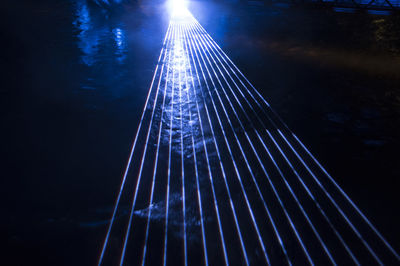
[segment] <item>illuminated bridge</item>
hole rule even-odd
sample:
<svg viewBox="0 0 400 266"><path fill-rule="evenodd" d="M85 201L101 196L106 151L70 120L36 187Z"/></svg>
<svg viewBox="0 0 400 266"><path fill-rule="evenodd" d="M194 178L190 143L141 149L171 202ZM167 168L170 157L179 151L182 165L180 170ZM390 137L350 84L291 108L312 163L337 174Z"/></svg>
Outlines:
<svg viewBox="0 0 400 266"><path fill-rule="evenodd" d="M257 90L185 7L175 8L165 37L123 178L98 261L99 265L280 265L284 264L293 265L398 265L400 261L398 254L293 132L283 122ZM128 212L123 210L122 205L129 206Z"/></svg>

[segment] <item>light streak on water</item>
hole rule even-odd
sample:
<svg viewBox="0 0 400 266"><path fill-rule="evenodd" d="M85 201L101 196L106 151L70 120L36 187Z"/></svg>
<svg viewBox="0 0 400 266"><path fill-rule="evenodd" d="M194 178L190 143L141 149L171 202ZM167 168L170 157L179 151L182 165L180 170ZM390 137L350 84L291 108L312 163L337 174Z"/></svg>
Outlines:
<svg viewBox="0 0 400 266"><path fill-rule="evenodd" d="M194 135L195 135L193 126L191 122L195 118L193 118L190 106L188 107L189 113L189 120L191 136L191 141L192 149L194 160L194 164L195 172L197 197L199 208L200 216L200 220L202 236L202 240L204 256L204 261L205 265L208 265L208 258L206 242L205 235L204 222L203 209L201 199L201 195L199 179L199 174L197 164L197 160ZM187 70L185 67L184 72L184 77L183 77L185 85L186 91L186 100L188 105L190 105L189 90L189 79L187 75ZM184 50L183 59L183 64L186 66L191 64L188 61L187 55ZM182 29L182 25L179 25L179 31L181 40L183 37Z"/></svg>
<svg viewBox="0 0 400 266"><path fill-rule="evenodd" d="M291 187L286 181L285 177L282 175L289 190L302 212L317 238L327 254L332 263L335 264L334 260L331 255L324 242L321 238L310 219L306 213L303 207L296 196L293 192ZM253 128L256 128L252 123L251 119L247 116L246 112L226 79L225 75L220 69L216 63L213 56L209 52L209 54L221 75L222 76L240 107ZM269 177L249 137L247 133L245 132L243 124L241 123L235 111L234 111L235 115L239 122L252 148L252 149L256 156L258 161L264 172L267 178ZM298 178L299 176L297 172L292 165L283 152L281 152L287 162ZM270 154L266 145L260 136L258 130L254 131L256 132L258 138L265 149ZM223 65L222 65L225 71L229 77L238 89L242 96L244 97L236 83ZM256 116L258 120L263 126L263 128L266 128L262 120L260 120L256 112L251 108ZM269 133L269 135L274 143L278 148L281 151L281 149L273 137ZM232 109L235 110L224 89L223 90L230 105ZM202 46L202 50L208 51L208 47ZM199 38L204 45L202 38ZM217 58L217 59L221 65L221 61ZM305 187L308 193L308 188ZM305 249L305 251L308 256L308 253ZM248 103L247 99L244 98L247 102ZM312 261L310 258L310 264Z"/></svg>
<svg viewBox="0 0 400 266"><path fill-rule="evenodd" d="M219 83L227 100L228 100L230 106L236 118L239 122L240 126L246 137L252 149L256 156L258 161L264 172L267 178L269 177L257 153L254 148L254 146L241 121L236 111L227 95L225 89L217 75L212 67L213 72ZM252 171L247 158L240 143L225 108L220 96L218 92L217 93L218 99L222 106L225 114L233 131L235 135L236 143L238 144L243 157L245 158L246 165L255 184L260 197L263 199L259 187ZM299 236L298 239L310 263L310 264L314 264L303 242ZM214 63L224 79L226 83L231 90L229 83L226 81L225 77L219 68L214 59L213 60ZM200 45L199 50L207 51L207 48L202 45ZM267 213L269 213L268 208L263 200L263 203ZM289 222L293 225L288 214L287 216ZM293 227L297 236L298 236L297 230ZM259 138L265 147L265 145L257 133ZM276 194L279 201L281 202L280 197ZM250 213L252 214L251 207L249 206ZM300 204L299 205L300 207L304 214L304 212ZM209 64L212 65L210 61L208 60ZM240 177L239 173L238 175L239 179ZM264 246L263 248L264 252L265 250ZM295 198L298 203L296 196ZM315 233L315 229L313 227L314 231ZM291 190L289 186L290 192ZM308 216L307 219L309 221ZM274 187L274 186L270 183Z"/></svg>
<svg viewBox="0 0 400 266"><path fill-rule="evenodd" d="M197 21L196 26L204 32L200 33L208 39L215 50L219 55L231 71L239 80L246 90L245 90L261 109L267 116L266 110L262 108L260 102L256 100L254 96L249 89L249 87L254 91L259 97L270 111L274 112L270 107L270 106L243 74L215 42L207 32L206 32ZM318 166L329 178L353 207L389 249L397 259L400 259L398 255L390 245L383 237L366 217L362 213L354 203L337 184L334 180L321 165L297 137L296 135L291 132L286 124L274 113L274 114L284 126L286 130L288 130L294 138ZM277 131L295 154L296 156L301 162L328 197L350 225L355 230L357 235L358 235L362 238L346 216L341 210L334 200L321 184L318 179L299 155L294 148L289 142L285 136L281 131L276 123L268 117L269 121L274 124L277 129ZM236 70L249 85L250 86L246 86L239 78L232 67L226 62L225 58L231 63ZM243 97L250 106L250 104L241 91L239 90ZM370 249L369 245L362 239L368 249ZM259 118L257 119L266 127L263 121ZM380 262L379 258L375 257L375 254L372 255ZM251 106L253 111L257 114ZM225 71L229 74L225 68ZM268 132L269 136L271 134ZM289 165L291 163L288 161ZM374 252L371 250L372 254Z"/></svg>
<svg viewBox="0 0 400 266"><path fill-rule="evenodd" d="M205 33L202 38L211 52L212 50L213 56L212 57L216 58L222 66L229 77L235 85L238 90L237 90L249 106L254 113L257 118L258 122L259 122L263 125L263 129L267 127L249 102L246 98L243 93L234 79L231 75L230 72L236 77L243 86L247 89L246 85L239 79L237 75L232 68L218 50L214 51L215 46L212 42L212 40L208 38L204 38ZM354 255L343 240L341 236L334 227L331 221L319 205L315 200L313 195L305 185L295 170L294 171L296 175L311 197L314 201L326 220L334 231L336 235L345 247L347 251L352 258L355 263L360 264L354 256ZM274 160L269 150L257 131L256 132L257 136L266 151L271 159L273 160L274 164L282 178L286 179L285 178L281 170ZM280 242L286 255L286 250L282 242L272 219L270 218L274 228L276 234ZM258 155L256 154L259 162L266 176L270 182L269 176L264 167ZM281 152L281 150L279 146L268 131L268 134L276 145ZM196 24L197 33L202 32L202 27ZM290 162L287 159L283 152L283 155L292 169L294 169ZM333 263L333 259L329 252L327 252L329 257ZM238 101L235 93L231 90L237 101ZM292 224L290 217L286 216L291 224ZM254 100L253 94L247 91ZM220 57L224 61L225 65L220 61ZM256 153L253 145L252 145L252 150ZM309 217L305 214L307 220L309 221ZM244 110L241 104L239 104L244 112ZM247 117L251 124L253 122ZM283 136L280 130L277 131ZM229 72L225 67L225 66L229 68ZM288 186L290 191L292 191L289 185ZM298 197L294 196L297 202L297 198ZM324 248L326 252L327 251L325 246ZM297 152L295 156L298 156ZM210 47L210 43L211 45L213 47ZM273 186L271 182L271 186ZM315 232L315 228L313 231ZM209 35L206 36L209 37ZM221 73L223 76L222 72ZM225 77L224 78L226 81ZM287 143L286 139L285 140Z"/></svg>
<svg viewBox="0 0 400 266"><path fill-rule="evenodd" d="M168 161L167 180L166 201L165 227L164 231L165 231L164 237L163 254L163 265L166 265L167 261L167 254L168 232L168 227L169 209L170 187L171 171L171 167L172 147L171 149L172 141L172 129L174 100L174 96L175 86L174 79L172 79L172 91L170 115L169 128L170 128L169 132L168 151ZM174 77L174 73L173 71L173 75Z"/></svg>
<svg viewBox="0 0 400 266"><path fill-rule="evenodd" d="M125 254L130 231L131 230L134 210L141 181L144 166L144 162L147 154L146 153L147 149L149 146L148 142L150 137L151 128L153 124L153 120L155 112L156 109L153 107L150 120L148 131L147 131L144 149L140 162L140 167L133 198L132 201L128 225L127 224L126 234L125 234L123 247L120 260L120 265L122 265L124 261ZM154 102L156 105L159 95L159 91L160 85L162 78L163 73L165 64L163 63L161 67L161 72L159 80L157 85L156 96ZM164 52L164 61L166 57L166 52Z"/></svg>
<svg viewBox="0 0 400 266"><path fill-rule="evenodd" d="M258 240L263 250L266 262L269 263L269 259L261 236L259 230L257 223L254 216L253 210L250 205L249 200L242 182L237 163L232 152L231 147L227 138L224 127L222 125L221 119L218 114L218 111L210 89L207 85L207 89L210 100L211 98L212 105L217 116L218 121L223 133L224 139L227 146L230 157L234 166L235 172L239 182L243 196L245 200L249 213L253 223L254 228L257 234ZM236 142L240 150L250 174L254 181L254 174L250 166L247 158L239 141L234 128L230 120L224 105L223 104L216 85L212 76L207 66L202 53L199 53L203 63L210 78L211 82L220 102L224 112L226 118L234 134ZM211 64L211 69L217 79L219 84L223 88L222 84L216 74L214 69ZM195 41L196 48L200 51L198 44ZM209 64L210 62L207 57Z"/></svg>
<svg viewBox="0 0 400 266"><path fill-rule="evenodd" d="M158 136L157 141L157 148L156 155L154 160L154 164L152 182L149 202L151 207L154 203L153 201L154 195L154 190L156 179L157 172L157 168L159 157L159 151L161 139L162 123L162 119L160 119L159 124ZM148 212L146 227L145 241L144 244L142 259L142 265L144 265L145 261L147 246L148 237L150 225L149 224L151 217L152 212L152 208L150 208ZM165 101L167 93L167 89L169 82L169 74L170 66L168 63L167 68L165 82L164 90L163 95L163 99L161 109L161 117L163 117L165 106ZM171 49L170 51L169 49L167 58L171 58Z"/></svg>
<svg viewBox="0 0 400 266"><path fill-rule="evenodd" d="M372 257L378 265L400 263L400 257L391 246L338 185L300 140L289 129L260 94L231 60L184 6L182 0L175 0L173 15L167 31L114 207L99 259L98 264L102 265L119 255L119 264L175 264L179 265L254 264L341 264L350 263L358 265L368 263ZM130 211L128 217L117 224L117 213L122 204L128 204ZM124 47L122 32L116 29L114 33L117 46ZM121 244L113 250L111 239L120 239ZM206 228L217 228L217 237ZM162 211L156 213L156 206L161 206ZM152 232L157 237L150 241Z"/></svg>
<svg viewBox="0 0 400 266"><path fill-rule="evenodd" d="M245 258L246 262L248 261L247 256L243 242L242 237L242 233L241 233L237 219L237 216L235 208L233 204L231 195L230 194L230 190L226 180L227 178L225 169L222 163L221 156L219 149L216 143L217 143L213 126L211 121L210 114L206 103L204 107L206 111L207 117L210 127L212 135L212 140L217 154L219 165L221 169L225 186L226 192L228 193L229 197L229 201L230 205L233 215L238 236L240 240L241 246L242 251ZM208 83L201 65L199 65L206 87L208 88ZM193 60L194 62L194 57L192 49L192 44L188 42L189 44L189 49ZM199 81L201 80L199 75L198 72L196 64L194 64L194 66L196 73L197 78ZM203 90L201 90L201 95L204 101L204 97ZM199 60L197 56L197 53L195 49L196 55L196 59ZM201 83L200 86L201 88Z"/></svg>
<svg viewBox="0 0 400 266"><path fill-rule="evenodd" d="M202 139L202 143L205 150L206 163L207 163L208 176L210 181L212 192L214 205L217 218L220 237L223 249L224 258L225 264L228 264L227 252L226 249L225 240L223 235L223 231L221 223L221 220L218 207L218 203L216 199L216 195L214 186L213 181L213 175L211 169L209 155L204 134L203 123L201 119L198 98L196 94L195 88L196 88L193 75L192 68L190 64L191 62L188 60L192 86L193 92L195 99L197 113L199 120L199 126L201 131ZM188 50L186 32L186 28L184 28L185 48L187 58L189 59L189 54ZM200 83L200 77L199 77L196 65L194 65L195 70L198 83L199 81ZM210 119L207 106L205 108L207 113L208 123L211 125ZM215 136L212 127L211 127L213 137L214 145L216 142ZM221 170L224 172L223 168L221 163ZM190 53L192 54L191 46L190 48ZM199 83L199 88L202 85ZM219 157L219 151L217 150Z"/></svg>
<svg viewBox="0 0 400 266"><path fill-rule="evenodd" d="M234 114L238 120L245 135L247 140L248 140L253 152L254 152L260 165L272 188L279 202L282 207L284 212L296 235L299 242L303 248L305 253L309 259L310 263L312 263L312 261L308 254L303 242L298 234L297 230L290 217L287 213L285 207L284 207L281 199L276 191L275 187L271 181L267 172L259 157L249 136L244 129L243 125L240 121L236 113ZM287 257L286 248L285 248L277 229L274 221L266 204L265 200L263 200L263 204L266 211L273 227L278 240L281 245L289 264L291 264L290 260ZM253 180L255 185L256 185L257 191L261 198L263 197L258 184L253 175L252 176ZM262 140L257 132L256 132L259 139L262 143L265 148L266 148L265 144ZM227 97L231 107L233 111L234 109L231 102ZM228 85L230 87L224 76L223 77ZM219 68L217 67L221 74L223 75ZM226 92L225 94L226 98L227 96ZM269 156L271 154L268 152ZM249 168L250 169L247 162L247 165ZM243 152L242 150L243 155L245 156Z"/></svg>
<svg viewBox="0 0 400 266"><path fill-rule="evenodd" d="M180 156L181 164L182 200L183 227L184 263L185 266L187 265L187 237L186 216L186 205L185 182L184 156L183 131L183 117L182 106L184 103L182 96L182 75L181 77L182 72L186 67L184 64L183 57L184 57L182 49L183 49L181 41L181 38L179 30L179 25L174 25L177 29L177 34L175 37L174 49L175 55L173 63L177 65L174 69L178 70L178 78L179 100L179 110L180 132Z"/></svg>
<svg viewBox="0 0 400 266"><path fill-rule="evenodd" d="M158 72L158 67L164 54L164 61L165 57L164 48L162 48L159 56L157 66L151 82L150 89L148 93L144 107L135 137L133 143L131 150L125 170L120 187L120 188L113 211L109 226L108 226L106 235L99 260L98 264L100 265L102 261L104 254L105 250L107 246L111 231L113 225L115 220L117 210L119 206L122 193L124 189L128 173L132 160L134 151L135 151L139 134L142 129L142 125L144 118L146 109L149 109L149 100L152 93L153 89L154 82ZM164 46L169 38L170 25L164 40L163 45ZM154 104L151 108L154 109Z"/></svg>
<svg viewBox="0 0 400 266"><path fill-rule="evenodd" d="M340 213L355 233L360 239L378 263L382 264L381 260L378 257L369 244L365 241L361 235L341 209L332 197L321 184L318 179L299 155L281 131L274 121L273 121L268 117L270 122L276 127L278 132L284 141L289 147L311 175ZM289 164L303 186L330 224L333 227L329 219L319 205L310 191L304 183L299 175L277 143L271 133L267 131L268 134L281 152L288 164ZM361 212L351 200L346 196L347 200L351 203L356 210L374 231L394 255L398 258L398 255L383 237L379 233L371 223ZM344 193L343 191L322 167L294 134L292 134L295 138L312 158L330 179L341 192ZM358 260L354 256L354 255L343 241L343 240L339 233L333 228L336 234L345 247L356 264L359 264ZM203 34L212 42L214 47L217 47L222 53L224 53L197 22L197 28L204 31ZM255 98L246 85L240 80L241 84L247 89L245 91L256 101L257 105L261 107L260 103ZM259 122L263 124L263 127L266 127L263 121L258 116L252 106L251 108L256 115ZM251 105L241 91L239 91L250 107ZM255 92L258 93L248 80L246 80ZM237 75L231 67L229 68L238 79ZM270 105L258 94L268 107ZM227 63L220 52L219 54L226 64ZM236 67L230 59L224 54L229 61ZM285 128L290 131L286 125L284 124ZM229 75L228 71L225 69L226 73ZM245 78L241 72L239 73ZM261 110L265 113L264 109Z"/></svg>

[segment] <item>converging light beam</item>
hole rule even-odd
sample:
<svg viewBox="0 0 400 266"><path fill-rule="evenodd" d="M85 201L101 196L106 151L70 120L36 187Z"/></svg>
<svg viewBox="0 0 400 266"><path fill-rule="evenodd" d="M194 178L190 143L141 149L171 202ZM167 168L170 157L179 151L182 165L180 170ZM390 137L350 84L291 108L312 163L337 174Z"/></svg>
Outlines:
<svg viewBox="0 0 400 266"><path fill-rule="evenodd" d="M171 0L167 3L171 18L132 147L99 257L98 265L114 264L117 258L120 265L188 265L192 264L213 265L325 264L334 265L357 265L370 264L372 260L379 265L400 264L400 256L322 166L295 134L291 131L239 69L191 14L185 0ZM116 219L123 216L123 206L130 206L126 219Z"/></svg>

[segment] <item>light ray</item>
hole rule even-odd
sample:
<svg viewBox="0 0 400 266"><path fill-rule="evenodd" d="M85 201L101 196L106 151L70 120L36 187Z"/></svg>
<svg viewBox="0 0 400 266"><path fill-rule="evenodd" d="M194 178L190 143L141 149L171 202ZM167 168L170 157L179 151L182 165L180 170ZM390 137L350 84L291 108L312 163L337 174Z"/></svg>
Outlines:
<svg viewBox="0 0 400 266"><path fill-rule="evenodd" d="M252 149L256 156L260 165L263 169L265 175L268 177L268 175L253 145L245 131L244 135L245 134L252 148ZM238 86L232 77L226 69L222 64L222 63L218 58L210 46L207 44L211 49L204 48L206 49L203 50L212 51L214 54L215 58L220 62L223 67L225 71L238 89L240 93L242 93L241 92ZM229 84L221 70L217 66L226 83L227 83L232 92L232 94L236 95L235 94ZM264 142L257 131L256 132L257 136L260 141L265 149L267 150L267 148ZM330 257L333 263L333 259L329 252L326 250L325 246L320 238L318 233L316 233L319 239L322 244ZM236 99L239 104L240 105L248 120L252 123L250 119L246 115L245 111L238 100L235 95L235 97ZM305 214L306 218L313 228L313 231L316 232L315 228L312 224L307 215L306 216ZM279 172L280 172L282 177L285 178L282 173L279 168ZM300 204L297 199L298 198L294 196L298 204ZM267 151L272 160L273 160L271 154ZM300 208L302 209L304 215L304 210L301 206ZM277 168L278 167L275 162L274 160L274 163ZM285 255L286 253L284 247L281 247L284 249ZM211 55L210 53L211 57L214 57ZM243 93L242 96L244 97ZM278 238L280 238L279 235ZM215 61L214 62L216 65ZM233 109L232 105L231 106ZM279 197L277 194L276 195Z"/></svg>
<svg viewBox="0 0 400 266"><path fill-rule="evenodd" d="M338 237L340 241L345 248L348 253L356 264L359 264L358 260L356 259L354 255L351 251L348 246L344 241L343 239L330 220L326 214L312 195L311 193L310 197L314 200L321 212L324 217L325 218L337 237ZM213 43L209 41L208 46L210 42L213 47L213 48L209 46L211 50L221 64L222 64L220 60L219 59L219 57L223 60L227 66L239 81L245 88L247 88L243 81L238 77L236 73L232 68L226 61L225 59L215 47ZM264 127L266 127L265 126L262 120L258 117L257 113L249 102L243 94L234 80L224 66L225 71L226 71L233 82L234 82L240 93L252 110ZM264 143L262 143L265 149L267 150L267 148ZM216 52L220 55L218 56L214 53ZM306 188L307 192L310 193L310 191ZM281 134L280 130L278 129L279 133ZM198 25L197 23L197 28L199 28ZM207 36L209 40L209 38L211 37ZM257 134L259 138L261 137ZM285 137L285 141L287 141L286 139ZM283 174L281 174L282 176L283 178ZM304 185L302 181L301 181L303 185ZM262 141L261 138L260 141ZM276 167L278 167L277 164ZM297 157L297 152L296 155ZM308 168L306 165L305 166Z"/></svg>
<svg viewBox="0 0 400 266"><path fill-rule="evenodd" d="M264 197L263 197L258 184L253 175L253 181L256 187L258 193L262 199L262 202L264 206L264 208L268 216L272 226L277 239L281 246L285 256L289 265L291 265L290 259L288 257L286 249L282 240L279 233L268 207L267 206ZM263 169L264 174L269 178L269 176L266 171L264 166L260 160L259 156L256 152L254 147L247 133L244 130L244 133L253 151L256 155L257 158L260 165ZM290 224L293 224L284 207L281 205L284 210L286 213L286 215L289 220ZM282 205L282 203L278 194L276 193L275 194L278 198ZM276 192L275 187L270 183L275 191ZM297 231L294 227L294 231L295 229L296 235L298 235ZM300 239L298 240L302 242Z"/></svg>
<svg viewBox="0 0 400 266"><path fill-rule="evenodd" d="M167 93L167 89L169 81L169 77L171 52L172 49L169 49L167 60L168 60L166 64L167 68L165 82L161 112L159 124L159 128L157 142L157 148L155 157L154 161L154 165L152 178L152 182L149 202L147 219L145 229L146 227L145 240L145 241L142 254L142 265L144 265L146 256L148 236L149 232L150 222L152 211L153 200L154 194L154 190L156 179L158 162L159 156L159 152L161 139L162 127L162 123L163 119L165 102Z"/></svg>
<svg viewBox="0 0 400 266"><path fill-rule="evenodd" d="M290 144L282 133L279 129L277 129L279 133L291 149L306 168L308 172L312 175L315 180L335 206L346 221L357 236L362 242L363 244L378 263L382 265L382 262L367 242L366 242L358 231L343 212L326 190L322 186L315 176L309 168L304 162L295 150ZM329 220L329 219L324 212L315 199L311 192L306 186L297 172L274 139L270 132L267 132L270 137L278 148L281 153L284 157L287 162L309 195L315 203L321 212L325 219ZM336 234L355 263L358 264L358 261L340 236L335 228L332 228ZM328 220L329 226L333 227L332 223ZM269 118L271 122L277 128L276 124ZM247 101L244 95L242 94L243 98ZM257 113L253 110L257 117L258 117ZM249 102L248 104L253 108ZM258 120L263 123L261 119ZM237 89L241 92L239 88ZM264 128L266 126L263 124Z"/></svg>
<svg viewBox="0 0 400 266"><path fill-rule="evenodd" d="M315 158L304 145L297 137L293 132L292 134L293 136L296 140L308 154L313 160L320 168L340 192L348 201L351 205L362 218L375 233L380 239L384 244L396 258L399 262L400 260L400 256L386 240L364 214L361 211L349 197L336 182L325 169Z"/></svg>
<svg viewBox="0 0 400 266"><path fill-rule="evenodd" d="M197 198L199 207L200 217L200 221L202 236L202 240L204 255L204 259L205 265L208 265L208 258L205 234L203 212L199 180L199 174L197 164L198 164L197 160L194 135L194 130L191 122L193 118L192 119L192 114L190 106L189 93L189 87L187 73L186 68L184 78L186 87L186 99L188 103L189 119L190 130L191 134L192 150L194 158L194 162L196 185ZM184 53L183 57L184 59L183 65L190 65L189 59L185 51L184 46L182 49ZM178 25L182 40L184 37L182 31L182 25Z"/></svg>
<svg viewBox="0 0 400 266"><path fill-rule="evenodd" d="M234 206L230 192L229 187L226 180L226 175L225 170L223 166L220 153L215 136L214 130L211 121L207 105L205 101L203 90L199 90L201 91L205 109L207 114L208 119L210 122L210 127L212 132L214 143L217 153L219 164L222 171L224 183L229 199L230 206L233 212L236 229L240 242L241 246L241 250L245 260L246 265L249 265L248 255L247 254L246 249L244 245L243 239L241 231L239 227L236 211ZM199 64L199 67L202 73L207 89L209 86L199 59L197 53L196 49L193 48L196 58ZM190 42L189 43L189 48L191 52L192 56L193 55L192 48L194 46L192 41L189 37ZM197 73L196 65L194 64L196 71Z"/></svg>
<svg viewBox="0 0 400 266"><path fill-rule="evenodd" d="M393 248L376 228L372 223L362 212L357 206L343 190L336 182L333 178L312 154L309 150L300 140L290 129L284 121L276 113L270 106L269 104L262 96L258 91L246 77L232 61L215 41L211 37L208 33L204 33L214 44L218 49L225 57L238 72L242 77L249 85L261 100L282 124L292 135L297 143L298 143L311 158L314 162L326 176L330 181L339 191L345 199L349 202L352 207L361 217L390 251L399 262L400 260L400 256ZM204 30L204 29L197 21L197 25ZM257 100L255 101L259 104Z"/></svg>
<svg viewBox="0 0 400 266"><path fill-rule="evenodd" d="M355 264L359 264L358 260L356 258L347 245L328 217L323 210L315 200L315 198L311 195L310 195L317 205L321 212L324 217L325 218L337 237L338 237L340 241L345 248L348 253L351 257ZM226 61L219 51L215 49L213 50L210 46L211 50L214 54L215 56L215 51L218 53L227 66L245 88L247 88L245 84L242 81L237 75L236 73ZM232 77L228 74L237 87L242 96L246 101L248 104L252 109L252 110L258 118L258 119L263 125L264 128L265 126L262 120L258 117L257 113L245 97L235 82L234 82ZM270 157L274 162L275 166L279 168L277 165L275 161L273 160L272 155L268 152L268 153ZM283 178L283 174L280 169L279 169L279 173ZM264 147L266 150L268 149L265 144L266 143L262 143ZM308 189L306 188L307 192L310 193ZM210 44L214 46L213 42ZM224 68L227 73L229 72ZM259 138L261 137L257 134ZM301 181L303 185L304 185L302 181ZM206 37L210 38L209 36ZM213 41L212 38L211 41Z"/></svg>
<svg viewBox="0 0 400 266"><path fill-rule="evenodd" d="M276 191L275 187L271 182L269 178L269 176L258 154L255 149L253 144L250 139L250 138L246 132L244 132L245 135L253 151L256 156L259 163L259 164L263 170L264 174L265 174L269 181L271 186L272 186L276 196L281 204L282 207L286 213L286 216L289 221L290 224L293 225L293 223L289 215L287 214L286 209L283 205L282 201L280 199L279 195ZM282 246L283 244L272 218L271 223L272 223L279 242L280 242ZM295 232L295 234L299 237L299 241L303 244L303 242L299 236L297 231L294 227L293 229ZM265 148L265 145L257 131L256 133L259 139L262 143ZM268 209L265 204L265 201L263 201L267 213L269 213ZM284 252L287 257L287 255L286 250L283 245L282 247ZM254 181L256 185L258 191L260 191L256 181ZM241 124L243 131L244 129L243 124L239 123ZM228 85L230 87L228 83L224 77L225 81ZM234 109L232 105L231 104L231 108ZM261 192L259 192L260 196L261 198ZM238 117L236 118L240 121ZM208 49L206 48L207 49L202 49L204 50ZM221 73L223 76L222 72Z"/></svg>
<svg viewBox="0 0 400 266"><path fill-rule="evenodd" d="M163 42L163 47L161 50L156 67L151 83L144 107L138 127L130 153L121 184L114 207L111 219L109 224L104 242L102 248L99 260L98 261L98 265L101 265L104 257L105 250L106 250L112 227L114 223L116 214L120 201L121 197L126 181L132 160L133 154L135 150L137 144L137 140L142 127L142 124L144 119L145 113L148 107L149 100L153 90L153 85L158 71L159 65L161 61L162 56L164 53L164 59L166 55L164 48L166 42L170 40L171 23L169 24L166 35ZM156 102L154 102L151 109L154 110ZM158 93L158 91L155 92Z"/></svg>
<svg viewBox="0 0 400 266"><path fill-rule="evenodd" d="M274 193L280 203L280 204L284 211L285 215L287 218L305 254L310 263L313 264L312 260L299 234L285 208L281 200L280 199L279 195L270 180L268 180L270 184L272 186L275 193ZM254 146L251 141L247 133L244 129L243 125L240 120L236 113L234 108L231 103L230 104L229 98L227 98L229 102L231 107L235 114L247 139L253 150L253 151L257 158L260 165L263 169L264 173L268 179L269 176L266 171L257 153L254 148ZM253 181L255 184L257 188L260 195L259 195L263 202L263 197L258 187L257 181L256 181L249 165L246 159L246 164L252 176ZM238 144L241 149L242 154L245 159L246 157L246 156L241 147L239 143ZM267 214L269 212L267 207L266 206L265 202L264 201L264 206L266 210ZM221 98L219 97L221 104L222 106L223 104ZM232 130L234 130L232 124L231 126ZM207 49L203 47L203 51ZM223 86L220 82L221 87L223 88ZM217 75L214 71L215 76L217 76ZM226 116L229 117L228 116L225 111ZM238 142L237 138L236 136L236 141ZM211 62L208 63L211 65ZM226 94L225 90L223 89L224 90L225 94ZM220 83L218 77L217 78ZM217 91L217 95L219 95L218 93Z"/></svg>
<svg viewBox="0 0 400 266"><path fill-rule="evenodd" d="M285 180L285 183L293 196L296 202L314 233L318 239L324 250L333 264L336 264L331 254L326 245L320 236L315 227L306 213L300 202L290 186L286 181L286 179L282 176ZM209 53L216 67L225 81L225 82L231 91L236 101L239 105L247 119L250 123L253 128L255 127L252 121L248 116L246 112L238 99L232 88L229 84L220 68L219 68L212 55ZM248 141L251 146L253 151L256 156L261 167L264 169L263 165L247 133L244 129L244 127L237 114L224 88L223 89L226 97L231 107L245 134ZM281 153L292 169L298 178L301 179L297 172L293 167L289 161L288 161L286 156L275 141L273 138L274 143L278 146ZM240 92L240 89L236 83L222 64L221 61L219 61L230 78L235 85ZM255 132L258 138L262 144L265 149L266 145L260 136L256 128ZM203 50L210 52L206 47L202 46ZM263 121L259 119L263 126L265 128ZM254 112L257 117L259 116ZM242 94L243 98L245 96ZM268 174L265 172L266 176ZM310 191L307 189L308 193Z"/></svg>
<svg viewBox="0 0 400 266"><path fill-rule="evenodd" d="M183 223L183 231L184 253L184 265L187 266L187 245L186 214L186 208L185 185L185 176L184 165L183 130L183 116L182 107L183 103L182 96L182 80L181 76L183 59L182 50L182 43L180 33L177 29L177 36L178 36L175 40L175 44L174 49L178 54L180 58L178 62L173 62L179 64L178 71L179 100L180 124L180 146L181 150L180 154L181 160L182 194L182 201ZM175 26L179 28L179 24ZM176 56L175 59L176 61Z"/></svg>
<svg viewBox="0 0 400 266"><path fill-rule="evenodd" d="M229 153L233 163L237 178L241 187L241 190L243 195L251 218L253 223L254 228L256 231L258 239L260 245L263 250L265 259L269 265L269 260L259 229L256 221L255 220L254 214L249 202L247 195L244 188L236 162L234 158L228 141L226 136L220 119L213 99L210 91L208 87L208 93L210 98L222 130L225 142ZM201 57L208 74L210 78L216 93L219 99L225 115L230 126L233 132L237 143L239 147L244 158L251 175L254 179L254 174L249 166L247 158L239 141L237 137L236 133L227 113L225 108L219 95L219 93L207 66L201 53L199 53ZM221 87L223 87L216 74L213 67L209 61L208 57L206 57L209 63L211 68L217 79ZM196 41L195 39L195 43L198 50L201 51Z"/></svg>
<svg viewBox="0 0 400 266"><path fill-rule="evenodd" d="M149 127L147 132L145 144L143 153L141 159L139 174L138 175L131 206L128 225L126 230L126 234L125 234L123 247L120 259L120 265L122 266L124 259L128 240L133 218L134 209L136 202L138 192L142 175L144 163L148 146L149 138L150 138L151 126L153 124L153 120L155 111L155 108L153 108L150 121ZM157 87L157 93L154 101L156 105L158 99L159 93L160 84L162 79L162 75L160 75L160 78ZM165 62L163 62L162 67L162 72L160 73L163 73ZM166 53L165 52L164 59L165 60Z"/></svg>
<svg viewBox="0 0 400 266"><path fill-rule="evenodd" d="M167 180L167 184L166 199L165 203L166 207L165 219L164 236L163 257L163 265L165 266L167 263L167 254L168 232L168 226L169 212L170 182L171 176L172 146L171 148L172 142L172 135L173 121L174 105L175 83L175 68L173 68L172 90L171 103L170 118L170 122L169 126L170 130L169 135L168 156L168 161ZM175 30L174 32L174 37L175 35ZM175 49L174 52L175 54Z"/></svg>
<svg viewBox="0 0 400 266"><path fill-rule="evenodd" d="M204 134L203 124L200 113L197 94L195 90L196 87L194 81L192 70L190 63L190 59L188 51L187 39L185 27L183 32L184 32L186 52L187 57L189 60L189 65L188 63L189 68L192 85L193 90L193 94L195 98L197 114L199 121L200 130L202 138L203 145L205 152L205 156L207 165L208 175L212 191L214 207L216 213L219 231L220 238L223 250L224 258L226 266L228 264L228 260L225 242L219 211L218 204L215 191L213 180L213 176L211 170L208 148L207 147ZM200 78L197 72L196 66L194 65L195 70L198 82L199 82L199 89L201 90ZM208 114L207 110L207 115L209 124L211 124ZM215 137L213 132L214 143L216 143ZM192 59L194 63L193 54Z"/></svg>

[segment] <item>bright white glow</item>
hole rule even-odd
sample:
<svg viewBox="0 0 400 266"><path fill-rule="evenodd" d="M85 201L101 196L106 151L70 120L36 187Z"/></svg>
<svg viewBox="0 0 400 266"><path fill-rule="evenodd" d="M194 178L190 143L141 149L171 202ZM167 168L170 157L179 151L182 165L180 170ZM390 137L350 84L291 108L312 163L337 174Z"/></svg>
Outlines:
<svg viewBox="0 0 400 266"><path fill-rule="evenodd" d="M190 14L187 8L187 1L183 0L169 0L168 5L168 7L173 17L184 17Z"/></svg>

